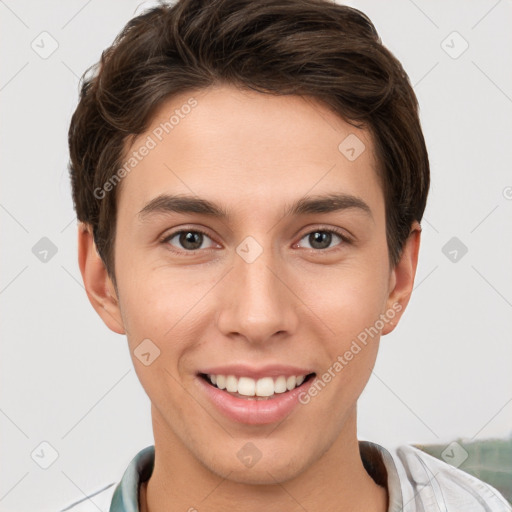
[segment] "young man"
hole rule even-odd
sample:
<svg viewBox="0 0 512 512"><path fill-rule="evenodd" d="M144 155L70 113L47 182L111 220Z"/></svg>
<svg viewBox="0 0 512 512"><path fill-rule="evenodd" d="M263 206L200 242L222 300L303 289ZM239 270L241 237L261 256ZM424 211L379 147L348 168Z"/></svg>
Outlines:
<svg viewBox="0 0 512 512"><path fill-rule="evenodd" d="M428 158L418 117L416 97L399 62L383 47L371 22L360 11L321 0L187 0L153 9L131 21L103 55L97 73L85 81L69 134L74 203L79 221L79 265L90 302L109 328L127 336L134 367L151 401L155 445L140 451L117 484L68 508L77 511L97 510L158 512L243 510L248 511L504 511L510 509L501 495L488 485L409 446L394 451L356 438L356 406L374 365L380 337L394 330L411 297L420 241L420 225L429 186Z"/></svg>

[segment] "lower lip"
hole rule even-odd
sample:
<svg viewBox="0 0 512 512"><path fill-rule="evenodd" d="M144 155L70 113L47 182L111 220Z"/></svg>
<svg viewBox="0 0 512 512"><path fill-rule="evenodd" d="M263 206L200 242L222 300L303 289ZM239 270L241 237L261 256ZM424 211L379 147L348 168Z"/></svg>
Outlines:
<svg viewBox="0 0 512 512"><path fill-rule="evenodd" d="M201 388L213 403L222 413L233 421L240 423L251 425L258 425L269 424L281 421L285 418L300 404L299 397L302 393L306 393L314 378L310 379L294 389L285 393L275 394L273 398L262 400L238 398L208 383L203 377L196 376Z"/></svg>

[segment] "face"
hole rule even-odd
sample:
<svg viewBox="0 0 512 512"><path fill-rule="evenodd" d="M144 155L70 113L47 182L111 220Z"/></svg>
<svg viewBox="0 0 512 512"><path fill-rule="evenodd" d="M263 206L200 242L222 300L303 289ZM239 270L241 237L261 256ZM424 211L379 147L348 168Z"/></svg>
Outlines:
<svg viewBox="0 0 512 512"><path fill-rule="evenodd" d="M323 457L337 440L355 436L356 402L372 372L381 333L392 331L408 299L406 279L390 266L386 241L384 198L369 133L352 127L315 100L296 96L275 96L221 86L174 97L160 108L147 132L136 139L127 152L127 160L134 151L145 154L122 180L119 190L115 248L116 298L112 286L112 301L97 309L112 329L126 333L136 372L152 403L155 438L182 447L211 472L239 481L257 483L284 481L299 474ZM171 128L162 129L177 109ZM251 467L250 457L262 458ZM416 262L406 264L409 275Z"/></svg>

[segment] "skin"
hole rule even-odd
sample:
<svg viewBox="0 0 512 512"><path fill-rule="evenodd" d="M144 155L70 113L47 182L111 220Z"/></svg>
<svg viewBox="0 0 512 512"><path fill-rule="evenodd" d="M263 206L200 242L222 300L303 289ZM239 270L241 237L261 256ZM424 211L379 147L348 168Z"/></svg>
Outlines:
<svg viewBox="0 0 512 512"><path fill-rule="evenodd" d="M279 362L313 369L320 376L346 351L361 332L398 303L402 309L382 328L382 336L394 329L409 300L414 282L420 238L419 224L414 224L397 266L391 267L386 240L384 200L369 132L354 128L314 99L295 96L274 96L221 85L173 97L160 107L146 133L137 138L128 151L139 147L160 123L193 96L199 104L123 179L119 193L114 260L117 290L95 249L89 226L82 225L79 234L79 263L89 300L109 328L127 336L135 370L151 401L156 455L154 471L147 485L141 485L141 510L156 512L195 509L215 512L233 508L254 511L387 510L387 490L375 484L361 463L356 430L356 403L372 372L381 335L375 337L306 405L297 406L282 423L252 426L235 423L222 415L201 391L196 374L201 367L246 362L257 366ZM229 218L221 219L198 213L157 213L141 219L139 213L149 201L163 193L195 195L213 202L229 212ZM367 203L370 214L356 207L332 212L285 216L286 207L301 198L334 193L349 194ZM207 232L200 249L191 254L172 233L196 228ZM365 144L366 150L352 163L337 148L349 133L357 135ZM148 337L160 349L160 356L147 367L133 355L138 345ZM247 236L253 236L264 252L250 264L236 253L236 248ZM235 455L249 441L263 454L252 468L245 467ZM320 249L309 234L328 229L339 229L351 242L335 236Z"/></svg>

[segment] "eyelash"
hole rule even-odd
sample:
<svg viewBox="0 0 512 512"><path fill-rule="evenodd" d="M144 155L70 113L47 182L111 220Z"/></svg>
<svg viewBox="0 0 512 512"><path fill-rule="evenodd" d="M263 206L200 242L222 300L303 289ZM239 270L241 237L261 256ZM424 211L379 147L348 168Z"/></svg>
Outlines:
<svg viewBox="0 0 512 512"><path fill-rule="evenodd" d="M212 238L209 234L202 230L197 228L192 229L181 229L170 234L164 237L161 241L161 243L166 244L172 252L177 254L181 254L185 253L191 255L195 255L199 251L204 251L209 249L184 250L184 249L180 251L175 249L174 247L169 244L169 241L179 234L192 232L193 233L199 233L211 239Z"/></svg>
<svg viewBox="0 0 512 512"><path fill-rule="evenodd" d="M194 256L200 251L207 251L212 249L210 248L206 249L184 250L177 250L168 242L171 240L177 235L184 233L199 233L209 238L214 241L210 235L205 231L198 228L192 229L180 229L164 237L161 241L161 243L166 245L172 253L181 255L185 253L190 256ZM307 232L300 238L299 242L307 236L317 232L328 233L336 235L341 239L343 243L338 245L352 244L353 243L352 239L340 230L333 228L322 228L320 227ZM304 248L305 250L312 251L316 253L326 253L336 249L337 246L325 249Z"/></svg>

